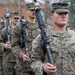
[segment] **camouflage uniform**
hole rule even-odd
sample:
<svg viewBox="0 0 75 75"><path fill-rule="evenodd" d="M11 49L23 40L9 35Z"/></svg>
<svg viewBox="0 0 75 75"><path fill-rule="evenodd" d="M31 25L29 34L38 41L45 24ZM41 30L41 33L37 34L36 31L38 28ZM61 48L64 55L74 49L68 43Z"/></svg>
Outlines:
<svg viewBox="0 0 75 75"><path fill-rule="evenodd" d="M2 48L3 48L0 43L0 71L0 75L4 75L3 68L3 53ZM1 43L1 35L0 36L0 41ZM1 30L0 33L1 34Z"/></svg>
<svg viewBox="0 0 75 75"><path fill-rule="evenodd" d="M50 42L50 46L53 59L54 65L56 65L57 69L57 72L54 74L47 74L50 75L75 75L75 37L74 39L75 35L75 32L71 31L72 30L67 30L66 32L62 34L58 33L51 28L49 26L47 30L48 36L49 37L51 41ZM36 73L38 74L36 75L43 75L43 67L46 62L48 62L47 54L45 52L45 55L42 49L43 44L41 40L41 35L38 35L34 41L33 40L32 47L33 47L32 50L33 51L31 55L32 61L31 67L32 67L35 72ZM43 58L44 60L44 64L43 61L41 59Z"/></svg>
<svg viewBox="0 0 75 75"><path fill-rule="evenodd" d="M0 23L0 30L2 30L5 26L4 18L2 17L1 16Z"/></svg>
<svg viewBox="0 0 75 75"><path fill-rule="evenodd" d="M71 30L66 29L68 18L68 4L66 3L53 3L52 6L51 17L53 20L53 27L47 27L47 34L50 40L50 44L49 42L50 47L53 60L53 62L54 62L52 66L50 66L52 65L47 62L49 62L48 59L47 54L45 50L46 50L43 44L43 42L41 38L41 35L38 35L34 40L32 43L32 48L31 59L32 61L31 66L33 70L36 74L37 75L45 75L45 72L47 72L47 75L75 75L75 37L74 39L75 35L75 32ZM65 16L65 18L66 20L62 22L64 16ZM54 70L53 68L56 66L56 68ZM62 20L60 20L61 18ZM54 64L55 66L53 66Z"/></svg>
<svg viewBox="0 0 75 75"><path fill-rule="evenodd" d="M4 43L8 42L7 41L7 28L4 28L1 32L2 43L3 53L4 51L3 56L3 67L5 75L15 75L15 71L14 67L16 60L15 61L15 56L13 54L11 48L10 50L6 50L4 47ZM13 28L11 28L11 40L12 38L12 32Z"/></svg>
<svg viewBox="0 0 75 75"><path fill-rule="evenodd" d="M14 35L13 33L12 46L12 50L17 59L17 62L15 68L17 70L17 74L20 75L33 75L31 74L32 70L30 67L30 62L23 62L22 58L23 60L23 54L25 54L25 50L23 46L22 47L23 43L23 42L21 30L21 25L20 24L18 25L14 28L14 33L13 31ZM31 53L32 46L32 42L35 37L40 33L40 30L37 24L36 22L36 24L28 23L27 25L27 29L29 37L28 45L29 53Z"/></svg>
<svg viewBox="0 0 75 75"><path fill-rule="evenodd" d="M3 50L4 54L3 52L3 64L4 74L7 75L15 75L16 73L14 67L16 62L16 58L13 54L12 49L9 49L3 48L6 44L8 42L7 38L8 39L7 35L8 37L7 28L8 27L4 28L1 32L1 37L2 43L1 43ZM18 23L20 18L20 14L16 11L15 11L11 13L11 18L10 16L11 20L10 33L10 43L11 45L12 35L13 29L15 26L16 24L17 26L17 22Z"/></svg>
<svg viewBox="0 0 75 75"><path fill-rule="evenodd" d="M0 22L0 30L1 30L5 27L4 22Z"/></svg>
<svg viewBox="0 0 75 75"><path fill-rule="evenodd" d="M4 75L3 70L3 55L2 46L0 46L0 75ZM0 33L1 35L1 30L5 27L4 24L3 19L1 23L0 21ZM0 38L1 40L1 36L0 34Z"/></svg>

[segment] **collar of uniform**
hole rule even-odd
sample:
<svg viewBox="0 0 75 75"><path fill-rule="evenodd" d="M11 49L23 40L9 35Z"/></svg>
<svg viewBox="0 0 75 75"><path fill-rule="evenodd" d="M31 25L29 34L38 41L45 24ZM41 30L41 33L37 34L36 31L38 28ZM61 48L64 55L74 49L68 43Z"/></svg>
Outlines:
<svg viewBox="0 0 75 75"><path fill-rule="evenodd" d="M51 31L51 35L57 37L61 37L61 35L63 39L64 38L71 37L71 33L70 35L67 29L66 32L62 33L60 33L56 32L53 28Z"/></svg>
<svg viewBox="0 0 75 75"><path fill-rule="evenodd" d="M36 23L29 23L28 21L27 27L31 29L35 29L38 28L38 24Z"/></svg>

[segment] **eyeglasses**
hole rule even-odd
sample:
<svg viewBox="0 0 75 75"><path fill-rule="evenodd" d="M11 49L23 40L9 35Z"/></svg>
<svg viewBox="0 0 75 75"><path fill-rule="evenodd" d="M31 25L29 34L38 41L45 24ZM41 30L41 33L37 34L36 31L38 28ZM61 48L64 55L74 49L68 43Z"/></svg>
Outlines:
<svg viewBox="0 0 75 75"><path fill-rule="evenodd" d="M69 13L67 12L56 12L57 14L62 15L67 15Z"/></svg>

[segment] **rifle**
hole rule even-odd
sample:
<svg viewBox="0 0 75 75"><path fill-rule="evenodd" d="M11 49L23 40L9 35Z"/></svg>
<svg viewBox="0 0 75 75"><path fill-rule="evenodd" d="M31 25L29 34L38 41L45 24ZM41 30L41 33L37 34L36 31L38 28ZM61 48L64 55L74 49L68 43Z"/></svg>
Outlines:
<svg viewBox="0 0 75 75"><path fill-rule="evenodd" d="M40 30L41 30L41 37L46 49L47 54L49 62L49 63L53 64L53 60L50 48L50 41L48 35L47 37L47 32L46 32L43 20L40 10L40 9L37 5L36 3L38 2L35 0L34 0L35 4L34 3L35 8L36 16Z"/></svg>
<svg viewBox="0 0 75 75"><path fill-rule="evenodd" d="M28 54L28 39L29 39L28 35L27 28L26 29L27 22L24 18L24 16L22 16L21 22L22 28L21 26L23 40L23 44L25 49L25 53Z"/></svg>
<svg viewBox="0 0 75 75"><path fill-rule="evenodd" d="M10 14L8 8L6 11L6 20L7 32L7 40L9 43L11 38L11 34L10 31L11 33L10 26Z"/></svg>

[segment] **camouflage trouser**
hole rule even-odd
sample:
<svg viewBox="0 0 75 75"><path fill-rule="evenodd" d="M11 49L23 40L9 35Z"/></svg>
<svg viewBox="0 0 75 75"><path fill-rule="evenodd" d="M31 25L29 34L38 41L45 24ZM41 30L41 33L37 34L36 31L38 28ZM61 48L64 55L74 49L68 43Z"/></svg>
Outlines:
<svg viewBox="0 0 75 75"><path fill-rule="evenodd" d="M4 75L4 74L3 70L0 70L0 75Z"/></svg>
<svg viewBox="0 0 75 75"><path fill-rule="evenodd" d="M32 72L26 73L19 72L21 73L17 73L16 75L36 75Z"/></svg>
<svg viewBox="0 0 75 75"><path fill-rule="evenodd" d="M15 70L12 68L10 68L4 67L3 71L4 69L4 75L16 75Z"/></svg>
<svg viewBox="0 0 75 75"><path fill-rule="evenodd" d="M1 61L0 64L0 75L4 75L3 66Z"/></svg>
<svg viewBox="0 0 75 75"><path fill-rule="evenodd" d="M0 51L0 56L1 54L0 59L0 75L4 75L3 68L3 55L1 55L2 53Z"/></svg>
<svg viewBox="0 0 75 75"><path fill-rule="evenodd" d="M15 71L14 67L16 62L16 60L12 53L10 52L5 52L3 55L3 70L5 75L15 75Z"/></svg>

